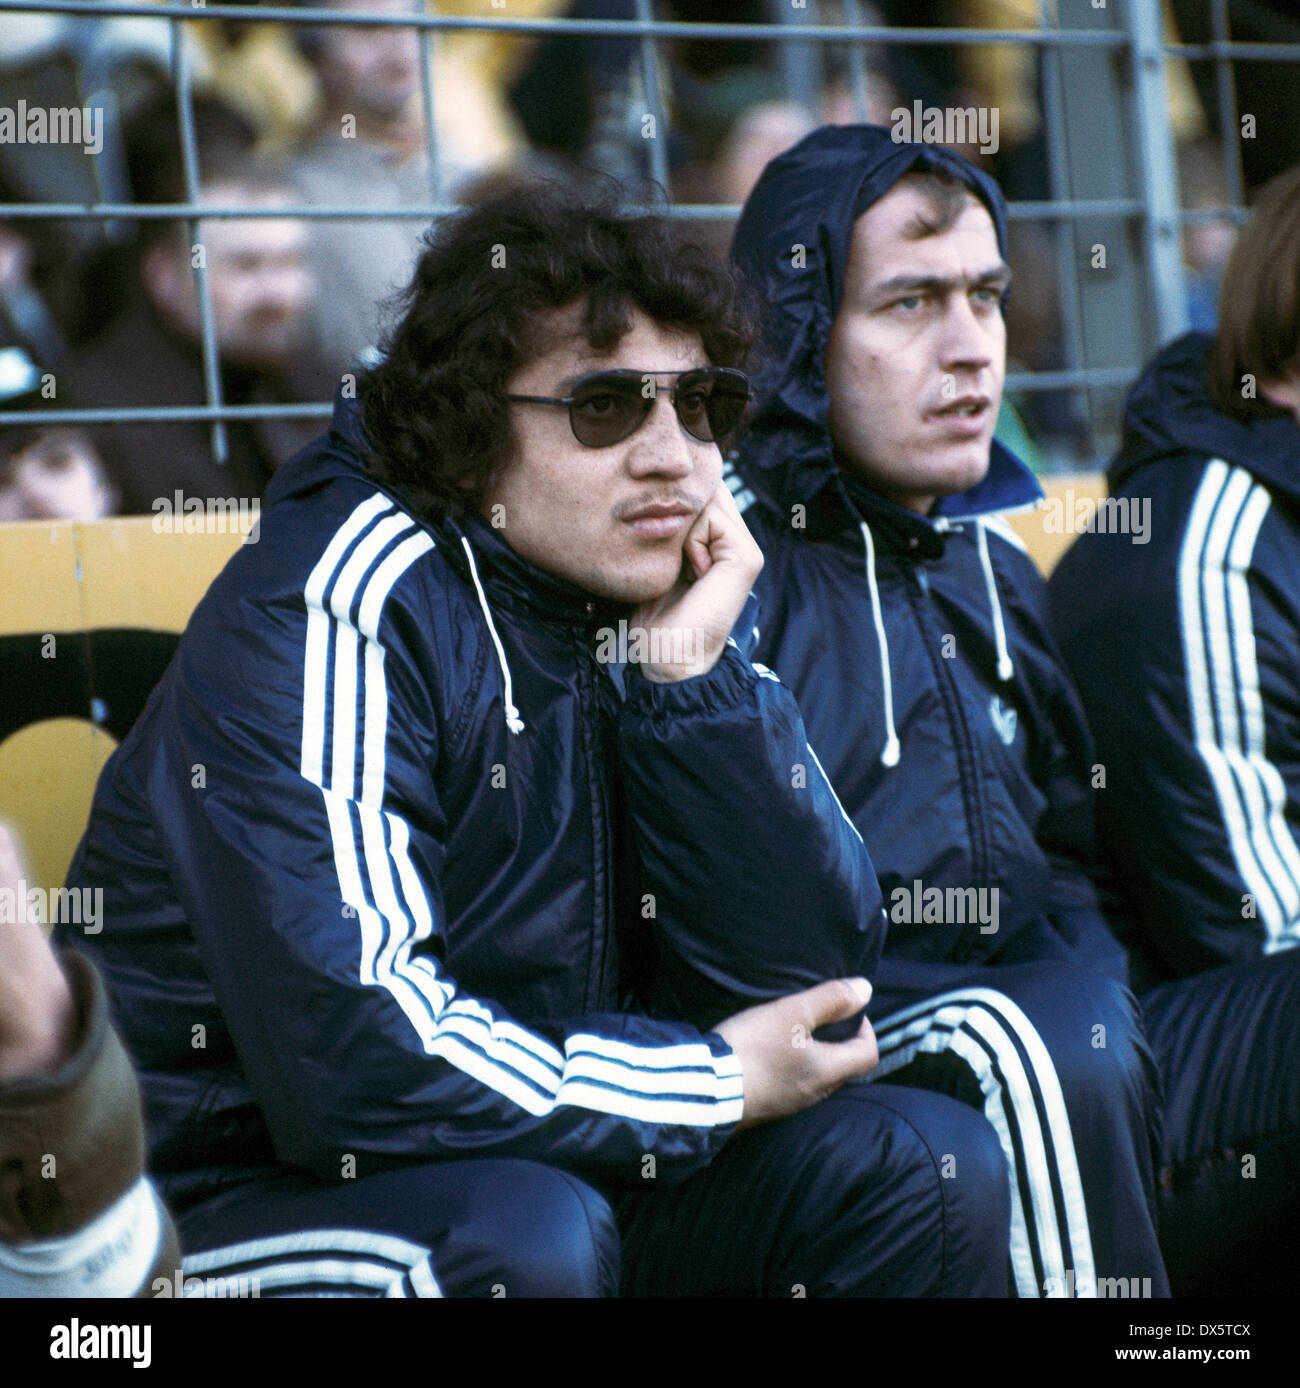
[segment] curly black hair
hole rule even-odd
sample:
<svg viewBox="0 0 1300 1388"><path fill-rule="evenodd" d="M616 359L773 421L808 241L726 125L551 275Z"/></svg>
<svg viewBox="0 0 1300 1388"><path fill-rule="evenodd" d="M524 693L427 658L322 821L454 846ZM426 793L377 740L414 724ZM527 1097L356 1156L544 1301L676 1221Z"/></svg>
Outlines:
<svg viewBox="0 0 1300 1388"><path fill-rule="evenodd" d="M757 304L736 271L697 243L678 224L660 215L621 212L614 189L594 193L555 183L518 181L430 228L410 285L397 301L403 314L383 344L384 359L360 376L357 386L369 448L365 461L371 476L400 492L416 513L435 521L476 509L512 451L506 383L518 368L548 349L542 314L581 302L581 325L593 350L610 352L630 327L634 307L664 327L698 334L711 365L744 368L758 337Z"/></svg>

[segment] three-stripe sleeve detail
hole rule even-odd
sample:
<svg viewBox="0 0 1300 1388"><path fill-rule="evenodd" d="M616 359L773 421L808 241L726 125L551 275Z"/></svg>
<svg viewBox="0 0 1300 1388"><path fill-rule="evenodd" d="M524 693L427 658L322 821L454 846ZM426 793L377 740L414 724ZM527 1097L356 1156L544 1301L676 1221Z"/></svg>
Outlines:
<svg viewBox="0 0 1300 1388"><path fill-rule="evenodd" d="M715 1056L705 1041L643 1047L588 1033L570 1034L563 1049L456 990L427 952L412 958L413 947L433 933L435 923L428 893L411 858L409 825L383 807L390 709L381 626L385 602L401 577L435 545L432 538L381 494L360 503L331 540L307 580L301 773L322 792L342 901L356 913L359 983L387 989L418 1036L422 1047L539 1118L566 1104L647 1123L714 1127L739 1121L743 1106L742 1076L734 1054Z"/></svg>
<svg viewBox="0 0 1300 1388"><path fill-rule="evenodd" d="M1264 953L1295 945L1300 937L1300 853L1287 821L1285 782L1265 752L1265 730L1248 575L1259 533L1270 506L1270 494L1244 469L1214 458L1206 465L1189 516L1178 564L1179 610L1194 746L1206 769L1218 803L1230 853L1247 892L1253 897L1265 934Z"/></svg>

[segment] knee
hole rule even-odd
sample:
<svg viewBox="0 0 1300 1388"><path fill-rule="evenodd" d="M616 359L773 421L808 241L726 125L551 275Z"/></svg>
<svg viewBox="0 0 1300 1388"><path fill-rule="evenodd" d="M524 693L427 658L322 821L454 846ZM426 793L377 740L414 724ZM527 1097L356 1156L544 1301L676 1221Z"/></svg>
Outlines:
<svg viewBox="0 0 1300 1388"><path fill-rule="evenodd" d="M1149 1105L1160 1092L1156 1069L1142 1025L1140 1009L1130 990L1114 979L1069 964L1052 962L1035 965L1006 993L1023 1013L1049 1055L1065 1099L1078 1118L1092 1110L1099 1118L1121 1101Z"/></svg>
<svg viewBox="0 0 1300 1388"><path fill-rule="evenodd" d="M941 1204L942 1256L938 1296L1007 1296L1011 1211L1010 1176L1007 1158L995 1129L979 1111L941 1095L920 1094L925 1111L909 1110L907 1118L932 1160L937 1177L933 1187Z"/></svg>
<svg viewBox="0 0 1300 1388"><path fill-rule="evenodd" d="M509 1162L509 1172L500 1174L489 1206L480 1210L472 1222L455 1230L437 1258L438 1272L463 1294L505 1298L559 1298L616 1296L620 1273L620 1244L612 1210L602 1195L567 1172L530 1162Z"/></svg>
<svg viewBox="0 0 1300 1388"><path fill-rule="evenodd" d="M948 1096L887 1085L866 1086L871 1108L861 1112L856 1173L861 1197L854 1205L873 1241L882 1235L897 1248L897 1258L885 1261L895 1282L886 1294L912 1296L1006 1296L1010 1218L1010 1194L1007 1162L994 1129L979 1112Z"/></svg>

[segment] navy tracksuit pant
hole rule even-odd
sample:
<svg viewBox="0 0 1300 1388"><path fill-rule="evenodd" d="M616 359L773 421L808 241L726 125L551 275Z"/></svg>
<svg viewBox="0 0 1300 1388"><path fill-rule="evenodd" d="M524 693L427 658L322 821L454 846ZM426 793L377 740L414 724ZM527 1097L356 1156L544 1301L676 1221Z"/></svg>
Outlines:
<svg viewBox="0 0 1300 1388"><path fill-rule="evenodd" d="M180 1215L185 1276L194 1295L257 1285L259 1295L560 1297L626 1294L676 1296L987 1296L1004 1295L1009 1202L1003 1158L993 1131L974 1109L944 1096L867 1084L851 1086L800 1114L735 1135L710 1165L677 1187L644 1186L605 1195L568 1173L529 1161L481 1159L410 1167L350 1182L328 1183L288 1172L227 1191Z"/></svg>
<svg viewBox="0 0 1300 1388"><path fill-rule="evenodd" d="M1175 1296L1297 1296L1300 1290L1300 948L1267 958L1216 969L1141 992L1146 1031L1164 1083L1165 1129L1158 1171L1158 1198L1161 1243Z"/></svg>
<svg viewBox="0 0 1300 1388"><path fill-rule="evenodd" d="M998 1138L1010 1187L1012 1216L1009 1252L1013 1292L1021 1297L1168 1296L1169 1290L1158 1242L1154 1174L1160 1143L1159 1079L1132 993L1111 978L1066 962L1051 960L975 969L886 959L880 964L870 1011L881 1054L874 1082L921 1086L953 1094L980 1110Z"/></svg>

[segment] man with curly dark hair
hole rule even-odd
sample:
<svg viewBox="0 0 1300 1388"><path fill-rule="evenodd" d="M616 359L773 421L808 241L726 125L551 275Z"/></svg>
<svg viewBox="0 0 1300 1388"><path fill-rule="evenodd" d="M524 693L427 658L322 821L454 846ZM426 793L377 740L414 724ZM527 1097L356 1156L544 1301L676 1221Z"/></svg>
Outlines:
<svg viewBox="0 0 1300 1388"><path fill-rule="evenodd" d="M1003 1291L1009 1208L1000 1150L988 1124L947 1096L851 1084L875 1065L875 1039L860 1018L884 932L881 899L869 858L820 769L789 691L744 654L760 557L722 480L722 451L748 400L742 366L754 330L739 282L668 223L544 188L511 188L431 232L384 362L341 391L331 434L279 472L255 544L242 548L200 606L152 703L105 771L70 880L105 889L105 929L92 941L144 1079L155 1169L179 1218L188 1273L274 1293L549 1295L642 1294L995 1294Z"/></svg>

